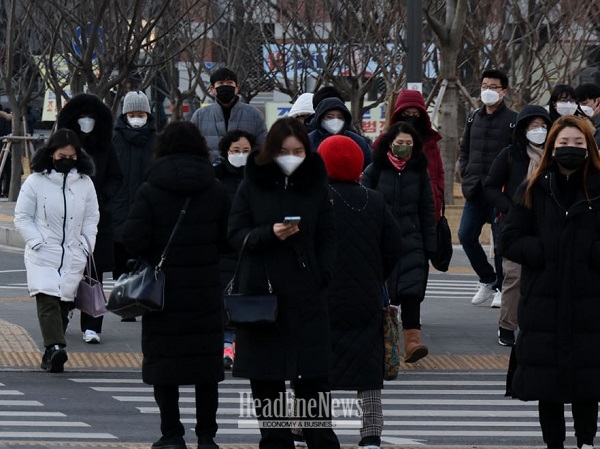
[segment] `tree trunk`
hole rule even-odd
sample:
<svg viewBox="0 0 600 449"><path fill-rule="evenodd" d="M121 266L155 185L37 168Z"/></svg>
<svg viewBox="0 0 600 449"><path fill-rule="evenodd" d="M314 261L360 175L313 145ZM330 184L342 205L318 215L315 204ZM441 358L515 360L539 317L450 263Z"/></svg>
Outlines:
<svg viewBox="0 0 600 449"><path fill-rule="evenodd" d="M458 117L459 93L456 81L456 66L458 57L458 53L450 48L445 48L442 46L440 53L441 57L440 66L440 78L448 80L448 84L440 106L439 119L439 125L440 133L443 138L440 142L440 148L444 167L445 177L445 198L446 204L454 204L453 188L455 167L459 148L459 128L462 128L463 124L459 122Z"/></svg>

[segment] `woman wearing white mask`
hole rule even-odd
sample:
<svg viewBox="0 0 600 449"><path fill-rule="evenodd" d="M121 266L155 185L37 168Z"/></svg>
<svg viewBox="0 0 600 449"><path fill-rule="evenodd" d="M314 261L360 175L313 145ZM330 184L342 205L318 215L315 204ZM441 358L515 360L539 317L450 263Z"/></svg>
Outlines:
<svg viewBox="0 0 600 449"><path fill-rule="evenodd" d="M122 238L123 228L137 192L144 180L146 170L151 161L156 139L156 122L151 110L147 96L142 91L131 91L126 94L123 100L122 114L117 117L112 137L112 142L117 153L124 179L122 187L112 201L114 242L115 267L113 271L113 278L117 279L122 273L127 272L127 261L134 258L126 249ZM124 319L121 321L135 321L135 317L131 319Z"/></svg>
<svg viewBox="0 0 600 449"><path fill-rule="evenodd" d="M83 148L92 158L96 168L95 172L91 177L97 194L100 214L100 220L98 224L98 233L94 253L95 262L98 273L111 272L114 267L114 257L111 201L120 189L123 177L118 158L111 141L113 126L113 117L110 108L96 95L81 93L70 99L60 112L57 118L57 127L70 129L76 132ZM100 335L102 331L103 316L95 318L82 312L79 320L84 342L91 344L100 343Z"/></svg>
<svg viewBox="0 0 600 449"><path fill-rule="evenodd" d="M334 214L329 199L326 169L318 153L310 151L310 144L304 126L295 118L282 118L273 124L260 151L251 153L246 164L245 176L235 196L230 213L228 237L232 246L239 250L249 234L241 263L239 285L240 291L265 293L269 282L278 299L277 324L269 327L236 330L236 357L232 375L249 379L259 422L287 419L286 380L293 381L296 399L309 407L304 410L324 425L303 429L308 447L339 448L339 443L332 429L326 427L331 417L331 409L325 406L330 399L327 381L330 361L329 326L326 289L335 268L336 250L336 235ZM261 427L261 448L295 448L290 428ZM283 223L286 216L300 216L299 223ZM265 405L281 403L282 407L261 407Z"/></svg>
<svg viewBox="0 0 600 449"><path fill-rule="evenodd" d="M520 184L533 173L539 164L543 151L548 131L552 123L549 115L544 107L536 105L527 105L518 113L512 144L503 149L494 160L484 184L484 191L488 200L492 203L499 213L499 226L501 232L508 212L513 205L513 198ZM500 312L498 332L498 343L503 346L513 346L515 342L515 333L517 329L517 308L520 284L521 266L513 261L503 258L502 263L503 273L502 294L500 304L491 304L495 307L500 307Z"/></svg>
<svg viewBox="0 0 600 449"><path fill-rule="evenodd" d="M244 169L249 155L255 146L256 138L252 134L240 129L236 129L225 134L219 142L219 149L220 157L214 165L215 175L224 185L227 191L230 201L232 201L244 176ZM235 351L235 330L231 328L225 328L224 336L223 363L225 369L231 369L234 363ZM237 261L237 252L222 255L221 260L221 277L222 285L226 285L232 277L235 269L235 265Z"/></svg>
<svg viewBox="0 0 600 449"><path fill-rule="evenodd" d="M363 137L351 131L352 117L350 112L341 99L334 97L330 97L321 101L316 108L314 117L311 123L315 124L314 130L309 133L309 138L312 151L316 151L323 140L333 135L342 135L351 138L360 147L364 157L363 169L371 162L372 156L372 150L368 141Z"/></svg>

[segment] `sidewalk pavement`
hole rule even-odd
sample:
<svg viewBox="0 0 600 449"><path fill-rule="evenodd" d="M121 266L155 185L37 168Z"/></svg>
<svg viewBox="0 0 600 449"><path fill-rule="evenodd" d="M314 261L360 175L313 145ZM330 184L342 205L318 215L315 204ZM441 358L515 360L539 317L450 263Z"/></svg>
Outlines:
<svg viewBox="0 0 600 449"><path fill-rule="evenodd" d="M406 370L502 370L506 368L510 349L498 345L496 335L499 310L490 308L488 303L475 307L470 304L470 300L450 298L433 297L427 299L422 305L422 341L430 346L430 355L415 364L402 364L401 369ZM121 322L119 317L110 313L105 315L101 344L93 345L83 342L79 322L79 311L75 309L75 315L67 331L69 360L66 366L66 370L95 369L100 370L123 369L139 369L141 365L141 322ZM35 309L35 302L30 298L0 298L0 369L38 369L43 347ZM14 203L0 200L0 245L20 253L24 245L13 226ZM456 282L464 279L472 283L475 276L460 245L455 245L453 258L449 272L442 275L432 269L432 278Z"/></svg>

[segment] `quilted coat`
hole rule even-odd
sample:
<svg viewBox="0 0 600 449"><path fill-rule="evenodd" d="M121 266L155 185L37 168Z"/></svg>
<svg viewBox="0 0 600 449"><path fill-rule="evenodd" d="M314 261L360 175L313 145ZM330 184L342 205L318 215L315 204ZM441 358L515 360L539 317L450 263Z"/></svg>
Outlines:
<svg viewBox="0 0 600 449"><path fill-rule="evenodd" d="M254 107L241 101L238 96L237 101L231 109L228 123L226 125L223 109L217 102L213 104L200 108L194 112L191 122L197 126L203 136L204 136L211 151L211 160L216 161L219 156L219 141L228 131L238 129L243 130L255 136L257 145L263 145L267 132L265 120L259 111Z"/></svg>
<svg viewBox="0 0 600 449"><path fill-rule="evenodd" d="M532 208L528 209L519 201L510 209L503 232L504 256L522 265L521 292L518 309L518 322L520 330L514 350L516 365L512 364L508 384L508 394L523 400L542 400L567 403L575 401L600 400L600 281L600 173L595 171L588 173L587 186L588 196L584 195L581 171L567 178L552 167L537 179L532 189ZM523 188L516 195L522 196Z"/></svg>
<svg viewBox="0 0 600 449"><path fill-rule="evenodd" d="M483 184L493 162L500 151L510 144L518 113L507 107L503 101L492 114L487 114L485 108L479 109L472 114L467 121L461 141L459 156L459 162L462 181L461 186L464 197L468 200L474 200L483 194Z"/></svg>
<svg viewBox="0 0 600 449"><path fill-rule="evenodd" d="M350 182L331 182L330 195L336 218L338 253L335 272L330 286L328 299L333 357L332 368L329 379L333 389L361 390L382 389L383 382L382 285L391 272L400 256L402 238L400 228L381 193Z"/></svg>
<svg viewBox="0 0 600 449"><path fill-rule="evenodd" d="M27 177L21 189L16 203L14 225L26 243L24 254L29 292L31 296L41 293L58 297L65 301L73 301L86 264L88 247L85 237L89 240L91 247L95 245L99 215L98 204L94 187L89 175L93 172L93 163L84 161L81 173L74 169L66 175L53 170L33 173ZM83 153L80 159L87 156Z"/></svg>
<svg viewBox="0 0 600 449"><path fill-rule="evenodd" d="M278 298L277 326L261 329L238 329L236 335L236 358L232 375L252 379L273 380L319 378L328 377L330 361L329 324L326 289L335 268L336 250L336 235L334 214L329 200L325 167L319 153L308 152L304 160L288 178L274 162L258 166L255 161L256 153L250 153L246 167L246 174L234 199L229 220L229 242L239 250L246 235L252 232L242 259L240 282L241 291L265 292L267 288L267 274ZM273 233L273 225L289 215L300 216L299 232L282 242Z"/></svg>
<svg viewBox="0 0 600 449"><path fill-rule="evenodd" d="M403 249L402 254L388 281L388 289L392 304L397 305L400 301L400 296L408 296L423 300L428 272L427 257L435 253L437 249L433 194L430 180L427 170L427 159L422 150L415 146L411 158L404 169L400 172L393 167L387 157L385 149L379 146L374 153L373 163L365 169L360 182L365 186L382 192L401 228Z"/></svg>
<svg viewBox="0 0 600 449"><path fill-rule="evenodd" d="M219 276L219 253L226 248L226 235L229 204L224 187L215 178L213 169L207 158L185 154L175 154L154 159L149 168L146 182L140 187L123 230L123 242L131 253L142 257L151 264L157 263L177 220L186 197L191 197L191 202L169 252L164 267L166 282L164 311L143 315L142 320L142 349L143 355L142 374L144 382L155 385L184 385L223 380L224 375L222 358L223 342L223 321L222 288Z"/></svg>

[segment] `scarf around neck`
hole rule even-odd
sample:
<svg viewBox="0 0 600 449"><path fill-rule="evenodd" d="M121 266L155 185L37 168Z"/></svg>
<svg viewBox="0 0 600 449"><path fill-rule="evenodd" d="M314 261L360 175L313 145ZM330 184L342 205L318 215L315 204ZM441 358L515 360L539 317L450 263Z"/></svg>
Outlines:
<svg viewBox="0 0 600 449"><path fill-rule="evenodd" d="M530 160L527 173L527 179L529 179L535 171L539 165L544 150L543 146L541 147L536 146L528 142L526 150L528 156Z"/></svg>
<svg viewBox="0 0 600 449"><path fill-rule="evenodd" d="M400 159L396 158L391 151L386 152L388 159L393 166L395 168L399 171L402 171L405 167L409 160L411 159L412 153L407 157L404 159Z"/></svg>

